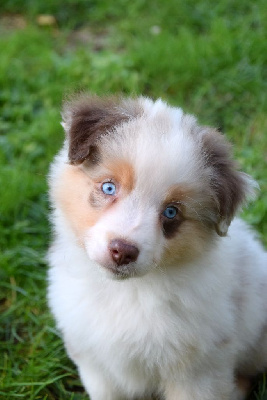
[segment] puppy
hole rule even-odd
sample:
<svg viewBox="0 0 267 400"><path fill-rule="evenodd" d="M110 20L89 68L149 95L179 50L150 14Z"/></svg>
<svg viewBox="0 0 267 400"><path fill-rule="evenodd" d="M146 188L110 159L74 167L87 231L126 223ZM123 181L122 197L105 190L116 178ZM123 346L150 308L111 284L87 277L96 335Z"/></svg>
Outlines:
<svg viewBox="0 0 267 400"><path fill-rule="evenodd" d="M92 400L108 400L143 399L152 396L167 400L240 400L246 397L247 379L266 369L267 363L267 255L244 222L233 217L246 199L252 196L257 186L250 177L239 171L231 157L230 147L223 136L214 129L197 125L196 119L177 108L170 107L160 100L155 101L142 97L131 100L80 95L65 104L62 124L66 133L65 144L52 164L49 178L54 238L49 253L49 304L63 337L68 354L78 367L81 379Z"/></svg>

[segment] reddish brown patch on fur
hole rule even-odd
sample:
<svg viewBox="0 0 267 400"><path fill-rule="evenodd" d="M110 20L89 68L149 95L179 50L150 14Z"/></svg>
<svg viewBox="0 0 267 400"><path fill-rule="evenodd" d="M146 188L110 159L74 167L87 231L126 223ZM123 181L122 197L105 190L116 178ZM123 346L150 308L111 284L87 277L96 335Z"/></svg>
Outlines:
<svg viewBox="0 0 267 400"><path fill-rule="evenodd" d="M164 203L168 204L176 202L182 202L187 200L185 199L191 198L194 194L194 193L193 189L190 188L185 185L177 185L179 186L174 186L170 188L165 197Z"/></svg>
<svg viewBox="0 0 267 400"><path fill-rule="evenodd" d="M185 263L193 260L197 257L203 254L203 251L212 244L212 240L213 234L211 230L207 230L200 222L192 220L185 220L180 224L177 234L168 241L168 244L162 256L163 263L167 266L170 265L178 265L181 261L181 263Z"/></svg>
<svg viewBox="0 0 267 400"><path fill-rule="evenodd" d="M171 234L166 236L169 240L166 249L163 254L162 259L166 265L175 265L180 262L185 262L193 260L197 256L202 254L204 249L212 242L212 237L214 236L214 232L210 219L209 221L210 206L211 199L208 195L198 191L186 185L178 185L169 189L164 201L164 207L171 205L177 206L178 211L175 223L175 219L168 222L176 225L171 228Z"/></svg>
<svg viewBox="0 0 267 400"><path fill-rule="evenodd" d="M203 149L206 166L212 169L212 173L210 176L210 184L212 189L215 194L215 198L217 203L219 214L221 219L225 219L230 222L238 208L244 201L246 196L247 186L244 174L238 171L236 164L232 158L231 147L220 133L214 129L204 127L203 142Z"/></svg>
<svg viewBox="0 0 267 400"><path fill-rule="evenodd" d="M70 125L68 133L69 139L69 159L71 164L80 164L87 159L92 158L96 163L98 160L98 155L96 151L96 144L101 135L109 133L117 126L127 121L131 118L135 117L141 112L137 102L133 100L123 101L115 97L101 98L94 96L81 95L73 100L66 103L63 110L63 116L65 123Z"/></svg>
<svg viewBox="0 0 267 400"><path fill-rule="evenodd" d="M183 204L185 199L186 195L189 191L186 187L176 186L170 188L168 192L165 197L163 208L163 212L167 206L173 206L177 208L177 215L173 219L169 219L164 216L162 212L161 216L161 221L163 233L166 238L169 239L173 238L178 232L180 226L184 219L183 215L185 208Z"/></svg>
<svg viewBox="0 0 267 400"><path fill-rule="evenodd" d="M97 171L91 174L87 171L78 166L66 165L54 194L56 201L60 203L60 207L70 223L72 228L79 239L82 238L86 230L94 225L105 210L120 198L126 195L133 189L135 179L133 167L127 162L122 160L118 160L113 163L109 163L106 167L102 166L97 167ZM103 193L101 187L102 182L111 180L115 182L118 188L118 195L114 196L108 196Z"/></svg>
<svg viewBox="0 0 267 400"><path fill-rule="evenodd" d="M121 187L123 188L124 192L129 193L133 189L135 181L135 175L133 166L128 162L125 160L116 160L111 163L107 163L106 167L110 172L115 181L119 182Z"/></svg>
<svg viewBox="0 0 267 400"><path fill-rule="evenodd" d="M117 189L121 189L124 194L129 193L133 189L135 182L135 175L133 166L125 160L115 158L113 161L105 160L99 166L93 170L87 170L92 179L96 184L99 184L110 180L117 184Z"/></svg>
<svg viewBox="0 0 267 400"><path fill-rule="evenodd" d="M67 219L78 238L81 239L87 229L95 224L101 214L98 210L91 207L88 200L90 192L93 188L93 183L91 180L79 167L75 166L66 165L54 194L56 201L60 204L60 208L67 217Z"/></svg>
<svg viewBox="0 0 267 400"><path fill-rule="evenodd" d="M187 186L186 184L182 185L174 186L170 188L164 200L165 205L178 203L177 204L183 216L187 219L197 220L202 223L209 227L211 226L211 221L214 217L215 212L214 201L212 197L209 192L209 188L204 181L200 188L192 187Z"/></svg>
<svg viewBox="0 0 267 400"><path fill-rule="evenodd" d="M176 234L180 234L180 227L183 223L183 220L192 221L192 224L198 223L202 230L211 230L214 225L215 213L214 204L209 194L209 187L206 191L204 184L201 190L190 187L184 184L185 185L172 186L166 195L164 202L164 210L169 204L178 207L178 214L174 219L168 220L164 219L167 225L167 235L164 235L169 239L174 238Z"/></svg>

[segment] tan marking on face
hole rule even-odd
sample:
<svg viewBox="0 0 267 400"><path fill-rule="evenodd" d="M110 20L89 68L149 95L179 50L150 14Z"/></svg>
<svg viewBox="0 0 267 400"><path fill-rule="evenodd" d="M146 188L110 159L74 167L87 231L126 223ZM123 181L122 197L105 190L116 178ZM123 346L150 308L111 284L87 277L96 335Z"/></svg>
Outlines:
<svg viewBox="0 0 267 400"><path fill-rule="evenodd" d="M60 205L61 209L67 218L72 228L79 239L81 239L87 229L95 224L102 213L97 209L90 207L89 196L93 188L93 183L90 178L86 175L82 169L76 166L66 165L61 177L60 181L55 190L55 196L56 200Z"/></svg>
<svg viewBox="0 0 267 400"><path fill-rule="evenodd" d="M129 193L133 189L135 181L135 177L134 170L131 164L124 160L115 160L111 161L104 161L99 170L96 170L96 175L94 178L95 181L102 182L109 178L119 183L124 193Z"/></svg>
<svg viewBox="0 0 267 400"><path fill-rule="evenodd" d="M194 194L193 189L190 188L185 185L175 185L169 189L165 197L164 203L169 204L176 201L180 201L182 202L187 200L185 199L191 199Z"/></svg>
<svg viewBox="0 0 267 400"><path fill-rule="evenodd" d="M184 205L185 203L184 198L188 197L187 193L191 194L186 187L178 186L174 186L169 189L166 195L164 200L162 210L164 211L168 207L173 206L178 209L177 215L173 219L169 219L162 214L161 215L161 220L162 228L164 235L167 239L171 239L177 235L181 225L184 220L184 215L186 210Z"/></svg>
<svg viewBox="0 0 267 400"><path fill-rule="evenodd" d="M165 198L165 205L170 204L177 205L183 218L187 220L192 221L198 222L201 229L205 228L209 230L215 228L215 221L217 221L218 215L218 210L216 202L215 202L205 181L197 187L192 187L185 185L181 185L173 186L168 192Z"/></svg>
<svg viewBox="0 0 267 400"><path fill-rule="evenodd" d="M185 219L191 220L192 219L199 219L199 214L196 208L199 204L195 204L196 193L190 188L185 185L178 185L170 188L165 197L163 205L163 210L167 207L172 206L176 207L178 211L176 216L172 219L168 219L162 215L161 218L163 232L165 237L170 240L176 237L176 235L179 235L181 228L184 223Z"/></svg>
<svg viewBox="0 0 267 400"><path fill-rule="evenodd" d="M196 188L190 187L186 185L179 185L171 187L166 195L165 200L165 204L169 204L177 202L182 210L184 217L191 219L201 220L206 221L210 212L214 212L214 206L212 198L209 196L208 189L205 189L205 185L203 182L203 186L201 190L197 190Z"/></svg>
<svg viewBox="0 0 267 400"><path fill-rule="evenodd" d="M185 185L177 185L179 186L174 186L170 188L165 197L164 204L167 205L177 205L183 218L192 219L201 219L201 214L202 202L199 198L198 193L194 189L189 187Z"/></svg>
<svg viewBox="0 0 267 400"><path fill-rule="evenodd" d="M117 161L99 167L92 171L84 169L78 166L66 165L61 177L60 181L56 188L54 193L56 200L60 205L61 209L67 218L78 239L82 240L86 230L94 225L107 209L132 190L134 183L134 172L132 166L125 161ZM112 179L118 187L118 194L113 197L104 194L101 189L101 183Z"/></svg>
<svg viewBox="0 0 267 400"><path fill-rule="evenodd" d="M191 261L202 254L204 250L212 244L215 236L214 224L212 220L215 212L213 201L203 183L203 188L197 188L186 185L176 185L170 188L165 197L164 202L164 207L171 205L178 207L178 214L174 219L170 219L170 224L174 223L177 219L177 229L172 229L169 235L164 234L167 239L166 246L162 256L162 265L168 266Z"/></svg>
<svg viewBox="0 0 267 400"><path fill-rule="evenodd" d="M162 266L178 265L176 264L192 261L197 257L201 255L206 248L212 243L213 231L205 228L200 222L192 220L184 220L181 224L177 233L174 237L168 240L167 244L162 256Z"/></svg>

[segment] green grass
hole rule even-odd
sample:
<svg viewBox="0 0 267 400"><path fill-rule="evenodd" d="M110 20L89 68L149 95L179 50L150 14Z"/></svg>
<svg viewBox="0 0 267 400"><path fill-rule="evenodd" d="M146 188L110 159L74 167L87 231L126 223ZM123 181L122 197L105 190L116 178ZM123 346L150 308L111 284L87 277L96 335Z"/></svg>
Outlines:
<svg viewBox="0 0 267 400"><path fill-rule="evenodd" d="M266 48L267 26L267 4L265 0L219 0L211 5L209 1L156 0L152 2L123 0L112 1L82 0L37 1L33 0L3 0L0 6L0 214L0 399L70 399L77 400L86 399L73 365L67 358L46 305L46 265L44 259L51 231L47 220L48 209L46 177L49 163L62 142L63 133L59 124L61 101L65 94L78 89L86 89L99 94L119 92L126 94L140 93L154 97L160 97L197 115L203 123L220 127L234 143L236 156L245 171L249 173L260 183L261 192L256 202L244 212L244 218L252 224L266 245L267 211L267 55ZM38 14L51 13L57 18L54 26L39 26L36 19ZM257 400L267 400L267 383L263 378L257 391Z"/></svg>

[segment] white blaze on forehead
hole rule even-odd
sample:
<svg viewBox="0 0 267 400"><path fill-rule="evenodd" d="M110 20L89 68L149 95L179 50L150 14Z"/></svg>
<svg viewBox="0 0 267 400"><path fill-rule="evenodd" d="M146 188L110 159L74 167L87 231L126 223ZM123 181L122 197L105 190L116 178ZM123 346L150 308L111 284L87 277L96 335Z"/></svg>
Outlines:
<svg viewBox="0 0 267 400"><path fill-rule="evenodd" d="M192 117L185 117L181 109L169 107L163 101L159 100L154 103L149 99L143 98L139 101L143 108L143 114L139 117L133 119L128 122L123 124L116 129L116 134L106 136L103 140L104 147L108 157L114 157L114 155L127 159L133 165L136 179L136 185L140 191L150 191L157 188L161 197L163 192L167 191L171 185L185 183L195 185L199 179L198 173L202 167L202 161L194 138L190 130L195 125L195 119Z"/></svg>

